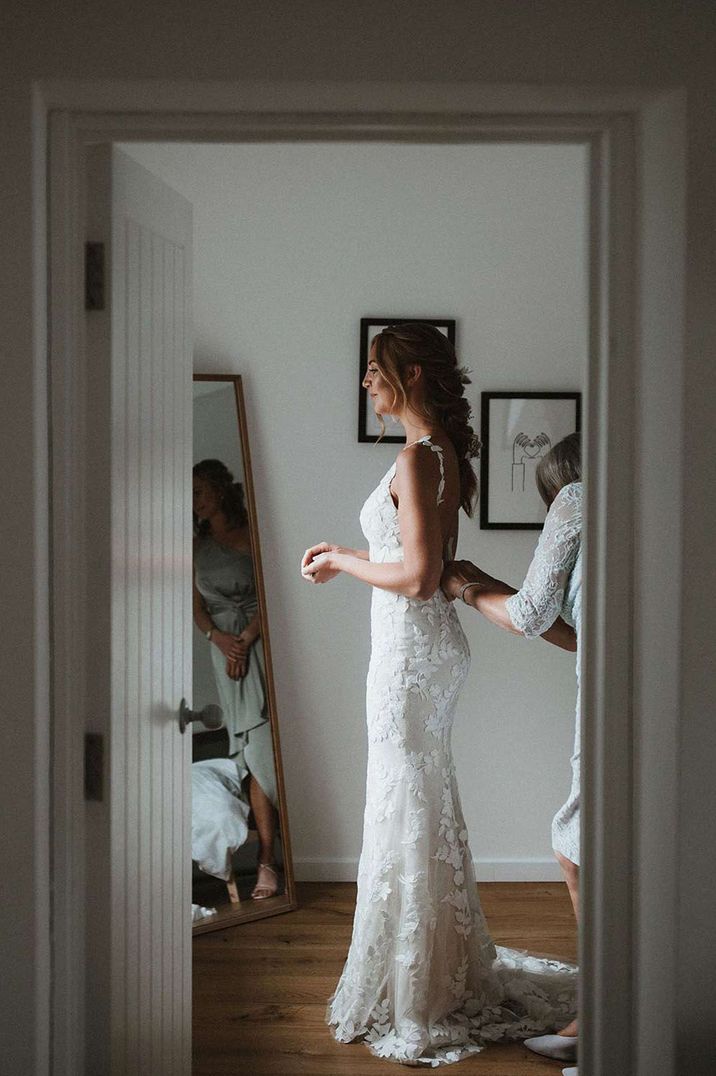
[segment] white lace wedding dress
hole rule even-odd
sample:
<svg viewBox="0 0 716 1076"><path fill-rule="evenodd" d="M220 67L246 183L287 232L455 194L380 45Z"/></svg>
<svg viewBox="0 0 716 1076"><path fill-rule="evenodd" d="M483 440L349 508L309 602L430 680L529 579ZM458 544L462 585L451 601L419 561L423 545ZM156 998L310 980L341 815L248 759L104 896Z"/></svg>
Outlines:
<svg viewBox="0 0 716 1076"><path fill-rule="evenodd" d="M352 940L346 964L326 1017L338 1041L364 1040L379 1057L407 1064L436 1066L458 1061L492 1041L523 1038L567 1024L575 1013L576 973L572 966L493 946L480 907L456 780L450 740L456 702L470 665L469 648L454 607L439 590L427 602L374 588L372 603L372 653L367 681L368 769L363 845L358 874L358 893ZM403 558L397 514L389 489L395 464L364 504L360 521L374 562L395 562ZM424 437L420 443L437 454L443 477L442 449ZM445 480L442 476L436 497L440 503Z"/></svg>

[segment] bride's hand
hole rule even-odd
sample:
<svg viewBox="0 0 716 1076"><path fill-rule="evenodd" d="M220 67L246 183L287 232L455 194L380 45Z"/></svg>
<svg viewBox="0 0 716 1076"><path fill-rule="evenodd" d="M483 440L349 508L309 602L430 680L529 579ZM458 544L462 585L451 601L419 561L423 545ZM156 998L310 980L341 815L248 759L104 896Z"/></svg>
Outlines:
<svg viewBox="0 0 716 1076"><path fill-rule="evenodd" d="M305 568L302 568L302 576L309 582L319 584L328 582L335 578L340 573L339 569L334 567L332 561L332 551L328 551L317 554Z"/></svg>
<svg viewBox="0 0 716 1076"><path fill-rule="evenodd" d="M315 557L321 554L329 552L336 552L340 549L338 545L328 543L324 541L308 548L304 554L301 563L301 569L302 571L309 566Z"/></svg>
<svg viewBox="0 0 716 1076"><path fill-rule="evenodd" d="M332 567L329 562L331 553L339 552L340 547L322 541L306 550L301 562L301 573L304 579L312 583L322 583L329 582L339 574L339 569Z"/></svg>
<svg viewBox="0 0 716 1076"><path fill-rule="evenodd" d="M469 561L454 561L448 563L444 568L440 584L443 591L447 598L452 601L459 597L461 587L470 582L480 583L485 586L493 582L493 578Z"/></svg>

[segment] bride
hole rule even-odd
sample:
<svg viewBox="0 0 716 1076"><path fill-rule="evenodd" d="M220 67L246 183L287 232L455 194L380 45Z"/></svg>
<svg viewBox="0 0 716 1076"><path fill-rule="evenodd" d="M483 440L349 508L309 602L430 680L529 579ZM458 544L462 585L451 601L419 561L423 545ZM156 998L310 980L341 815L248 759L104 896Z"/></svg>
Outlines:
<svg viewBox="0 0 716 1076"><path fill-rule="evenodd" d="M374 338L364 382L378 416L390 415L404 426L407 444L364 505L359 519L370 549L362 552L322 542L305 551L301 568L305 580L322 585L343 571L372 586L372 651L367 681L368 768L363 847L359 866L357 902L351 946L340 981L329 1004L328 1020L338 1041L364 1040L377 1056L404 1063L434 1066L459 1061L492 1040L523 1039L564 1024L574 1015L577 976L569 966L493 946L480 906L457 786L450 739L456 703L470 666L469 648L454 606L438 588L443 564L456 553L459 508L472 515L477 483L470 460L479 451L463 389L468 380L449 341L435 328L422 322L389 326Z"/></svg>

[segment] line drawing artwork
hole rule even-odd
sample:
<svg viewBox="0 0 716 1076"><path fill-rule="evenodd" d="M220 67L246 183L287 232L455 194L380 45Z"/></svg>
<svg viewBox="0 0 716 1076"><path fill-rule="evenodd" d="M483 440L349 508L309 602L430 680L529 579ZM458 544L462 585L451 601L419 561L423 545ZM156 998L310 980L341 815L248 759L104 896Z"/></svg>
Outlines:
<svg viewBox="0 0 716 1076"><path fill-rule="evenodd" d="M481 489L480 506L480 529L541 530L544 524L545 508L536 481L538 468L543 459L563 437L580 429L581 409L581 396L580 392L520 391L481 392L481 433L484 444L480 466Z"/></svg>
<svg viewBox="0 0 716 1076"><path fill-rule="evenodd" d="M524 493L526 488L527 464L531 464L531 470L536 469L537 462L542 458L551 447L552 442L547 434L542 432L533 437L523 432L518 432L514 439L513 445L512 480L511 486L512 492Z"/></svg>

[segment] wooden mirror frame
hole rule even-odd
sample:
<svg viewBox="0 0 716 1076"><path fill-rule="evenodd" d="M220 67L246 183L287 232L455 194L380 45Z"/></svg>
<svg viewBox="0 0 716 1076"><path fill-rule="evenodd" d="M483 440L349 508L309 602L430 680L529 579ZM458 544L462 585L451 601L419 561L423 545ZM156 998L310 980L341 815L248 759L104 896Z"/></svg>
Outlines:
<svg viewBox="0 0 716 1076"><path fill-rule="evenodd" d="M250 539L258 601L259 618L264 652L266 691L276 774L284 882L284 890L282 894L259 901L245 900L238 905L236 911L228 911L193 924L192 936L292 911L298 907L295 888L278 724L278 719L261 551L242 378L239 374L200 374L194 373L193 382L220 382L234 385L238 430L244 470L243 483L249 522Z"/></svg>

